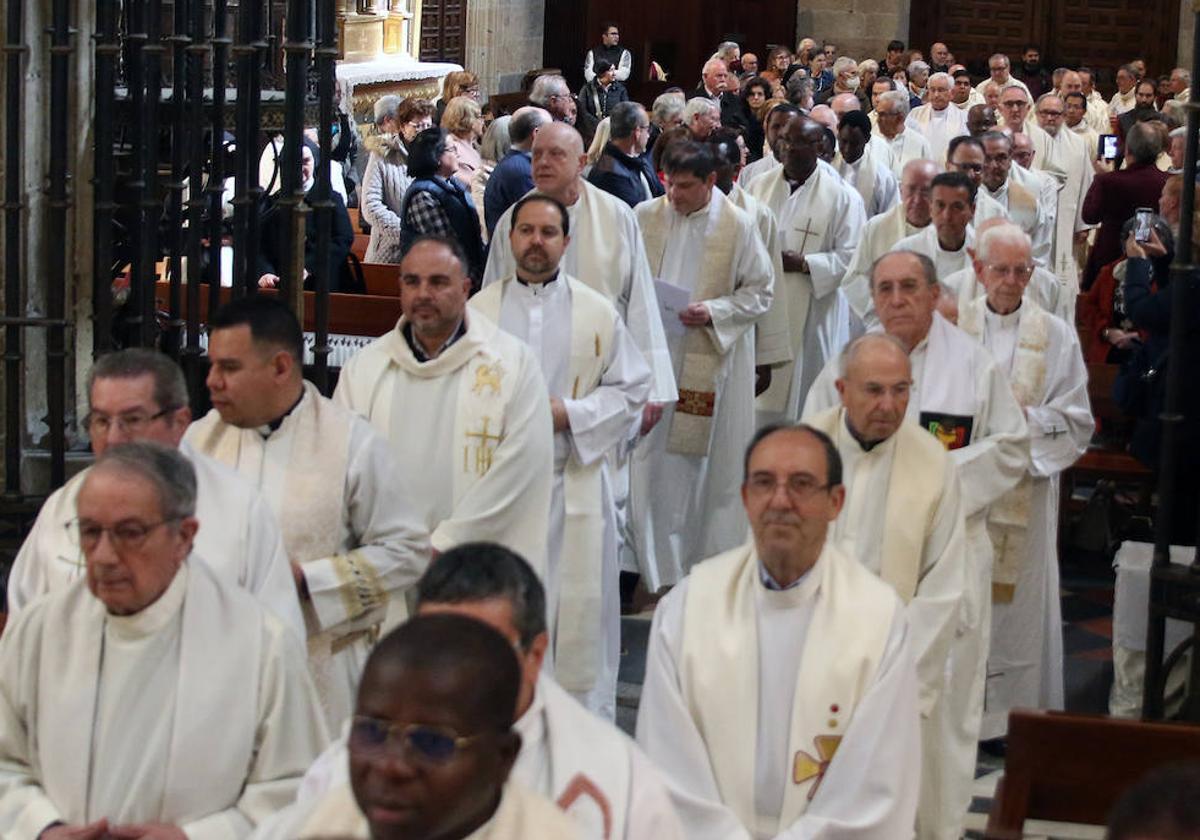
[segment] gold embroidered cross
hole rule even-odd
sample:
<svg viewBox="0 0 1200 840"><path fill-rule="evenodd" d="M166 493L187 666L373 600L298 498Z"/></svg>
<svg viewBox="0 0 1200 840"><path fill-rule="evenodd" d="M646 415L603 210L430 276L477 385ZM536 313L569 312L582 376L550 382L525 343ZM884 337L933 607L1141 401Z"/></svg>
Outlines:
<svg viewBox="0 0 1200 840"><path fill-rule="evenodd" d="M501 441L501 436L497 434L491 434L489 430L490 418L485 416L482 421L482 428L478 431L465 433L465 438L476 440L474 455L474 472L480 476L484 475L491 467L496 444ZM471 471L471 447L469 443L463 447L463 471L467 472Z"/></svg>
<svg viewBox="0 0 1200 840"><path fill-rule="evenodd" d="M810 235L816 235L821 232L810 229L812 218L810 217L802 228L798 227L793 230L799 233L805 234L799 250L803 255L807 241Z"/></svg>
<svg viewBox="0 0 1200 840"><path fill-rule="evenodd" d="M832 735L819 735L814 738L814 743L818 758L815 758L802 750L797 752L794 759L793 774L793 783L802 784L812 779L816 780L810 789L807 797L811 802L842 740L842 736Z"/></svg>

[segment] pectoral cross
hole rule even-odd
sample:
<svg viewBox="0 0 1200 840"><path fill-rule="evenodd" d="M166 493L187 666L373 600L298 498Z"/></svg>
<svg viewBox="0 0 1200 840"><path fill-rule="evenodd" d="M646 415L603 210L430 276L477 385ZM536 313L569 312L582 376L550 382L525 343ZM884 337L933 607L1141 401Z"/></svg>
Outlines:
<svg viewBox="0 0 1200 840"><path fill-rule="evenodd" d="M806 222L804 228L794 228L795 232L803 233L804 237L799 250L802 255L805 251L806 243L810 235L816 235L820 232L818 231L810 229L812 218L810 217Z"/></svg>
<svg viewBox="0 0 1200 840"><path fill-rule="evenodd" d="M1066 434L1066 430L1057 427L1046 433L1046 435L1054 439L1061 435Z"/></svg>
<svg viewBox="0 0 1200 840"><path fill-rule="evenodd" d="M489 430L490 418L484 416L481 430L464 434L467 439L473 439L477 442L474 451L474 472L480 476L484 475L491 467L496 444L500 442L501 438L500 434L491 434ZM464 472L471 472L471 447L469 443L463 447L464 460L463 465Z"/></svg>

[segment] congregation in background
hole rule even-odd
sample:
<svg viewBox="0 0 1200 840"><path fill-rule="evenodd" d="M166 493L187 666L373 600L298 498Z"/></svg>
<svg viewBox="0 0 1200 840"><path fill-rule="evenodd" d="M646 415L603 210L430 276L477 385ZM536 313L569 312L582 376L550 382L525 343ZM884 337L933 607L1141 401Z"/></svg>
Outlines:
<svg viewBox="0 0 1200 840"><path fill-rule="evenodd" d="M8 577L8 623L0 639L0 837L22 840L372 838L376 840L842 840L962 838L980 748L1003 752L1010 710L1065 707L1059 563L1060 480L1093 441L1088 363L1161 364L1170 320L1168 269L1181 223L1188 72L1131 61L1115 71L1117 92L1106 102L1089 67L1043 68L1038 46L990 56L981 82L940 42L924 53L891 40L878 56L850 56L811 37L790 45L717 44L694 89L668 88L646 103L630 94L647 74L608 22L582 61L584 85L575 92L556 71L537 76L512 114L491 114L474 73L449 73L438 101L382 95L361 150L347 139L335 154L331 248L317 249L318 226L305 227L305 277L327 270L336 292L365 292L345 266L355 235L348 206L369 236L364 262L393 268L402 317L342 366L332 395L306 381L303 322L275 295L235 298L207 317L208 413L194 418L181 369L164 353L130 348L99 357L87 375L85 424L96 460L46 501ZM635 732L616 726L623 612L635 594L654 608ZM1178 498L1196 507L1200 396L1187 394ZM268 208L261 229L260 289L278 287L286 231ZM1156 470L1161 431L1147 409L1138 419L1132 454ZM316 200L317 145L307 136L298 156L306 200ZM282 139L263 151L263 191L276 189ZM1110 840L1174 840L1114 829Z"/></svg>

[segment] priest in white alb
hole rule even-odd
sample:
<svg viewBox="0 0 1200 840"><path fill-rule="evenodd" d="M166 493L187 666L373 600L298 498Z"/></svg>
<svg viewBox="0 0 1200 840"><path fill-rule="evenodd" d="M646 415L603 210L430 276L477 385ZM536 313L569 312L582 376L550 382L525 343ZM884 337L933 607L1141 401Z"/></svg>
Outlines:
<svg viewBox="0 0 1200 840"><path fill-rule="evenodd" d="M826 359L836 355L851 337L851 312L840 285L866 217L858 191L847 185L833 168L819 161L817 154L823 140L823 127L805 114L792 115L779 141L783 165L755 178L747 192L770 207L778 221L784 273L773 306L786 308L791 334L791 348L795 361L773 373L770 387L756 400L758 424L798 417L807 389Z"/></svg>
<svg viewBox="0 0 1200 840"><path fill-rule="evenodd" d="M1062 620L1058 568L1058 476L1086 451L1094 426L1087 390L1088 377L1075 328L1038 307L1028 296L1025 289L1033 268L1028 238L1018 227L1006 225L988 230L980 239L976 266L987 293L959 311L959 327L986 347L1008 379L1029 424L1031 461L1020 483L990 507L988 526L996 552L992 578L992 629L982 739L1000 738L1006 735L1008 712L1015 707L1062 709L1064 702Z"/></svg>
<svg viewBox="0 0 1200 840"><path fill-rule="evenodd" d="M915 234L900 240L892 247L891 251L907 251L924 255L934 263L939 280L970 265L975 236L972 222L975 212L976 189L969 177L959 172L945 172L937 175L931 182L931 212L932 224Z"/></svg>
<svg viewBox="0 0 1200 840"><path fill-rule="evenodd" d="M526 343L537 357L549 392L554 432L554 482L547 547L547 587L553 643L552 660L556 680L590 710L615 720L617 678L620 656L620 609L617 526L610 478L604 457L635 437L650 388L651 372L609 300L561 270L562 255L570 240L568 211L558 200L535 193L520 199L512 208L509 242L516 262L515 274L488 286L470 300L470 308Z"/></svg>
<svg viewBox="0 0 1200 840"><path fill-rule="evenodd" d="M879 158L898 178L905 164L914 159L932 159L931 145L924 135L907 127L906 121L910 112L910 100L906 90L892 90L879 95L876 109L878 130L882 143L872 147Z"/></svg>
<svg viewBox="0 0 1200 840"><path fill-rule="evenodd" d="M958 477L953 460L938 441L905 416L913 382L906 348L892 336L874 332L853 341L844 352L837 386L841 405L805 418L805 422L831 436L842 459L846 500L831 534L844 550L890 585L904 602L918 675L922 741L922 779L917 837L936 837L925 825L937 825L943 797L939 782L943 775L946 750L940 740L938 722L946 707L945 660L957 630L965 583L966 555L965 528Z"/></svg>
<svg viewBox="0 0 1200 840"><path fill-rule="evenodd" d="M1025 289L1025 299L1033 301L1041 309L1065 320L1063 294L1058 279L1048 269L1035 265ZM974 258L970 266L940 279L943 284L954 294L959 311L986 293L983 277L978 273L981 262ZM985 221L976 228L976 242L988 230L1012 224L1003 218L997 217Z"/></svg>
<svg viewBox="0 0 1200 840"><path fill-rule="evenodd" d="M78 495L73 528L85 557L86 577L35 601L10 621L0 642L0 835L17 840L87 840L114 837L209 840L246 837L256 824L292 800L307 764L324 748L327 738L299 639L271 612L192 553L196 530L196 474L179 450L151 441L110 446L88 472Z"/></svg>
<svg viewBox="0 0 1200 840"><path fill-rule="evenodd" d="M386 443L364 420L326 398L302 378L303 337L297 317L278 299L257 296L232 301L210 317L208 386L214 409L188 428L187 439L193 446L234 469L259 489L279 519L307 629L310 668L330 731L337 731L352 710L354 691L369 649L378 636L390 602L402 599L403 589L417 579L429 556L428 532L417 513L413 495Z"/></svg>
<svg viewBox="0 0 1200 840"><path fill-rule="evenodd" d="M1079 277L1081 269L1076 260L1077 249L1085 241L1091 226L1082 221L1082 204L1094 178L1093 155L1086 138L1066 128L1064 122L1065 105L1063 99L1047 93L1036 103L1036 115L1041 131L1029 133L1035 147L1034 166L1050 171L1063 178L1063 187L1059 193L1053 256L1053 270L1060 284L1064 307L1058 314L1069 324L1075 324L1075 305L1079 290Z"/></svg>
<svg viewBox="0 0 1200 840"><path fill-rule="evenodd" d="M951 99L954 81L948 73L934 73L929 78L927 85L927 100L925 104L911 110L906 120L908 130L914 130L921 134L929 141L932 159L941 160L946 157L949 141L955 137L968 134L966 122L967 111L952 106Z"/></svg>
<svg viewBox="0 0 1200 840"><path fill-rule="evenodd" d="M684 835L663 775L631 738L575 701L542 667L549 644L545 591L529 564L509 550L492 543L470 543L450 550L433 561L417 585L417 615L458 614L484 621L504 636L517 652L522 675L513 728L521 737L521 748L513 768L513 778L556 804L570 817L586 840L684 840ZM255 836L255 840L292 840L296 826L305 824L319 798L333 787L347 782L349 773L346 737L340 738L323 753L305 775L296 802L269 820Z"/></svg>
<svg viewBox="0 0 1200 840"><path fill-rule="evenodd" d="M557 199L568 208L573 235L561 265L567 273L605 296L617 309L653 373L649 412L656 419L659 405L674 402L677 397L671 361L661 320L652 277L634 214L629 205L589 183L582 175L587 159L579 133L566 123L553 123L538 130L532 145L532 172L534 190ZM511 208L502 215L491 238L483 282L484 286L512 275L516 264L508 239L511 226Z"/></svg>
<svg viewBox="0 0 1200 840"><path fill-rule="evenodd" d="M349 775L317 798L303 820L283 834L289 840L523 840L579 840L584 835L552 801L518 781L512 770L523 740L514 730L513 719L521 682L521 669L511 642L487 622L466 615L442 614L415 616L387 635L376 647L366 665L347 735Z"/></svg>
<svg viewBox="0 0 1200 840"><path fill-rule="evenodd" d="M870 121L862 111L856 108L848 111L840 118L838 132L838 155L833 163L847 183L857 190L863 201L865 212L868 220L891 210L899 201L897 178L887 166L881 163L867 150L872 136Z"/></svg>
<svg viewBox="0 0 1200 840"><path fill-rule="evenodd" d="M696 560L738 544L744 533L744 520L731 482L738 469L738 449L754 430L755 326L771 306L774 272L754 223L715 188L716 162L710 146L689 141L673 144L664 158L668 195L637 206L638 221L655 276L673 289L672 308L664 311L680 400L666 408L661 422L639 443L631 459L629 509L634 549L650 592L676 584Z"/></svg>
<svg viewBox="0 0 1200 840"><path fill-rule="evenodd" d="M976 188L974 224L976 228L984 222L993 218L1009 219L1007 210L983 188L982 174L985 162L985 155L982 142L976 136L961 136L953 139L949 144L946 161L946 171L954 171L961 172L969 177Z"/></svg>
<svg viewBox="0 0 1200 840"><path fill-rule="evenodd" d="M827 436L808 427L781 425L760 429L746 451L741 495L753 536L745 545L702 562L658 604L652 624L637 729L638 741L669 778L689 840L799 840L818 837L912 837L921 766L917 675L912 659L911 631L895 591L838 548L829 531L844 502L840 456Z"/></svg>
<svg viewBox="0 0 1200 840"><path fill-rule="evenodd" d="M931 224L932 179L940 172L937 164L928 160L914 160L906 164L901 173L899 193L900 203L887 212L867 220L842 282L842 287L852 310L868 328L878 323L870 293L870 271L877 259L892 249L896 242L918 233Z"/></svg>
<svg viewBox="0 0 1200 840"><path fill-rule="evenodd" d="M959 625L947 662L945 701L933 723L938 727L937 739L942 745L945 770L939 782L943 806L928 829L941 838L959 838L971 797L981 720L990 623L992 547L986 526L988 507L1019 482L1029 463L1028 428L1006 378L985 349L935 311L938 291L934 265L927 257L909 252L893 252L878 260L872 271L872 292L883 330L909 348L916 399L909 400L906 414L945 446L958 467L963 512L967 529L967 573ZM836 362L828 366L810 392L806 415L838 405Z"/></svg>
<svg viewBox="0 0 1200 840"><path fill-rule="evenodd" d="M988 196L996 200L1004 209L1009 219L1029 235L1033 244L1034 262L1047 268L1052 265L1052 243L1054 231L1054 222L1047 209L1040 179L1012 162L1012 138L1001 131L988 131L980 139L985 153L982 174L982 183Z"/></svg>
<svg viewBox="0 0 1200 840"><path fill-rule="evenodd" d="M745 212L754 224L771 261L773 278L772 291L779 289L783 281L782 252L775 215L766 204L749 194L739 183L741 154L736 131L722 127L715 130L706 142L711 146L716 159L716 188L726 195L732 204ZM786 307L773 305L755 324L755 339L756 395L768 387L775 371L793 361Z"/></svg>
<svg viewBox="0 0 1200 840"><path fill-rule="evenodd" d="M298 639L305 639L304 621L276 517L255 488L231 470L181 441L191 419L185 380L181 368L165 354L141 348L130 348L100 356L89 373L87 426L95 456L100 457L108 447L120 443L147 440L178 448L195 468L197 483L197 518L200 522L194 549L223 580L245 588L295 632ZM49 496L16 557L7 582L7 604L10 615L18 613L43 594L65 588L85 573L83 553L70 526L77 516L76 501L88 471L84 470Z"/></svg>
<svg viewBox="0 0 1200 840"><path fill-rule="evenodd" d="M738 173L737 180L741 187L746 188L754 178L781 165L778 147L778 141L792 116L801 113L797 106L788 102L782 102L769 110L764 126L765 141L763 157L749 163Z"/></svg>

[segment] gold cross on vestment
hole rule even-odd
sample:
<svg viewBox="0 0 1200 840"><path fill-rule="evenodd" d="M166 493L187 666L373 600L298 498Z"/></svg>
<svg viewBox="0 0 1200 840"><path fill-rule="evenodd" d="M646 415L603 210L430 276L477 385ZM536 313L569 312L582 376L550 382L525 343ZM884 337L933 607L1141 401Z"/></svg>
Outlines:
<svg viewBox="0 0 1200 840"><path fill-rule="evenodd" d="M484 475L491 467L496 444L501 441L501 435L489 433L490 418L485 416L482 421L482 428L478 431L465 433L465 438L477 440L474 452L474 472L480 476ZM471 452L471 447L469 443L463 447L463 472L469 472L472 468L470 456Z"/></svg>
<svg viewBox="0 0 1200 840"><path fill-rule="evenodd" d="M819 735L814 738L814 744L818 757L814 757L802 750L797 752L794 759L793 774L793 782L798 785L815 778L815 782L808 793L808 800L812 800L842 739L842 736L830 735Z"/></svg>
<svg viewBox="0 0 1200 840"><path fill-rule="evenodd" d="M794 229L796 232L805 234L799 250L803 255L807 241L810 235L816 235L821 232L809 228L813 219L810 217L806 222L803 228L798 227Z"/></svg>

